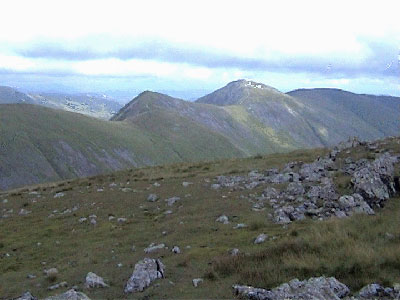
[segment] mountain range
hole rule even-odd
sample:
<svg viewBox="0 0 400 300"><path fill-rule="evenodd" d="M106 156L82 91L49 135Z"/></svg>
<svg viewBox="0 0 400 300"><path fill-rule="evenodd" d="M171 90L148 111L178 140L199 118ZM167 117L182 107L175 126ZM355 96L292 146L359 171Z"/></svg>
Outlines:
<svg viewBox="0 0 400 300"><path fill-rule="evenodd" d="M42 97L46 99L61 98L57 96L31 96L8 88L0 88L0 103L19 103L15 104L0 104L0 189L7 189L29 184L86 176L127 168L187 161L199 161L248 156L279 152L286 152L301 148L328 147L353 136L368 140L399 134L400 97L361 95L337 89L306 89L296 90L285 94L272 87L249 80L239 80L230 83L224 87L192 102L149 91L141 93L112 116L110 121L65 111L42 107L34 104L49 104L38 101Z"/></svg>

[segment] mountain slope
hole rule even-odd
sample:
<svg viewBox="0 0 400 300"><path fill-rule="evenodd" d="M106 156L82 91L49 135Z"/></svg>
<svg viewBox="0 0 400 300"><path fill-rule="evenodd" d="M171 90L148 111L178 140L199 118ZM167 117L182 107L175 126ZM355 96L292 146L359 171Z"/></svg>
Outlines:
<svg viewBox="0 0 400 300"><path fill-rule="evenodd" d="M0 183L0 189L6 189L23 185L69 178L88 176L125 168L184 161L207 160L242 156L244 155L222 136L195 125L185 128L190 135L196 132L195 138L189 143L183 143L184 136L176 139L176 143L151 130L147 130L130 123L122 122L110 122L88 117L78 114L33 105L17 104L12 105L2 104L0 108Z"/></svg>
<svg viewBox="0 0 400 300"><path fill-rule="evenodd" d="M304 107L304 113L311 123L327 128L326 134L327 138L335 142L341 139L340 133L344 132L354 136L359 136L365 139L374 139L398 134L400 126L399 118L400 110L400 98L357 94L337 89L303 89L294 91L287 93L291 96L295 97Z"/></svg>
<svg viewBox="0 0 400 300"><path fill-rule="evenodd" d="M221 134L226 138L237 148L247 155L253 155L259 153L268 153L292 150L296 148L295 141L291 139L287 133L281 133L277 132L272 128L262 124L257 120L253 120L246 112L239 109L230 109L213 105L186 101L161 94L147 91L142 93L125 106L112 120L120 121L124 120L139 125L144 121L138 118L142 114L148 114L145 126L151 127L151 124L159 122L159 116L158 115L160 111L168 111L176 124L183 120L197 123L215 133ZM192 142L189 138L188 142Z"/></svg>

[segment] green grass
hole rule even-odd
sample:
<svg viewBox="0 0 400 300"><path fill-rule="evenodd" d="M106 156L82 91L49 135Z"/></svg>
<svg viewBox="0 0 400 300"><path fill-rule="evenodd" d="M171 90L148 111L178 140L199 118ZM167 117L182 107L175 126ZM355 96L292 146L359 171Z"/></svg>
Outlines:
<svg viewBox="0 0 400 300"><path fill-rule="evenodd" d="M311 161L327 152L324 148L258 157L189 164L183 163L121 171L105 175L27 187L0 194L0 211L14 209L13 217L0 220L0 295L4 298L15 297L28 290L39 298L65 291L66 287L50 293L46 288L53 284L43 273L44 269L55 267L59 270L55 283L67 281L70 287L76 285L92 299L141 298L185 298L198 299L212 298L225 299L232 298L231 284L239 283L263 287L273 287L296 277L303 279L318 275L334 276L355 291L367 283L378 282L387 285L397 282L400 269L400 230L398 226L400 215L399 198L391 199L386 207L374 216L357 216L344 220L313 221L308 220L291 224L286 228L271 222L268 217L269 209L259 212L253 212L247 198L250 194L261 193L265 186L260 186L253 190L237 191L210 189L208 181L221 174L244 174L253 169L264 170L269 168L281 166L290 161ZM142 293L125 296L122 289L133 270L135 263L147 256L160 258L166 266L166 278L157 281ZM88 290L84 288L85 275L90 271L103 277L111 288ZM142 251L152 242L166 244L170 249L147 255ZM262 232L276 238L259 245L253 245L253 239ZM79 224L78 219L93 214L97 214L97 225ZM214 221L220 214L225 214L232 220L228 226ZM79 207L78 211L62 215L56 212L53 218L48 217L55 209L60 212L75 206ZM182 199L171 207L167 207L164 199L177 195ZM109 215L128 218L126 224L108 220ZM206 280L197 288L193 288L191 279L201 277ZM151 203L146 200L150 192L159 195L160 201ZM233 248L239 248L243 255L233 258L227 252ZM21 207L33 212L26 216L17 216ZM182 254L175 254L170 251L175 244L181 248ZM243 229L232 229L238 222L250 225ZM65 197L53 199L54 193L65 192ZM31 190L41 193L40 199L30 194ZM133 191L123 192L118 187L130 187ZM194 183L186 187L182 186L183 180ZM26 279L27 274L37 275L36 279ZM171 215L163 214L168 209L174 210ZM391 143L387 146L395 149L396 143ZM104 192L97 192L97 188L104 188ZM116 267L118 263L124 264L121 268ZM158 181L161 187L153 186ZM8 203L3 203L2 199L8 199ZM132 251L132 245L136 246L136 251ZM108 186L115 182L117 187ZM387 233L393 234L393 238L388 237Z"/></svg>

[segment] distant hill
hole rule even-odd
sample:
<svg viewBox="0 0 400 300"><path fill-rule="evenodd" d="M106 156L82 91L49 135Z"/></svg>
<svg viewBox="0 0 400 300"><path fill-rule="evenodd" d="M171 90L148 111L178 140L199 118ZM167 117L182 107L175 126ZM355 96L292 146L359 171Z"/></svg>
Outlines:
<svg viewBox="0 0 400 300"><path fill-rule="evenodd" d="M24 103L28 103L32 104L36 101L31 97L13 88L6 86L0 86L0 104Z"/></svg>
<svg viewBox="0 0 400 300"><path fill-rule="evenodd" d="M118 112L122 105L114 99L105 95L91 94L74 94L52 93L37 93L27 94L10 87L0 86L0 104L9 104L20 103L35 104L79 113L107 120L109 119Z"/></svg>

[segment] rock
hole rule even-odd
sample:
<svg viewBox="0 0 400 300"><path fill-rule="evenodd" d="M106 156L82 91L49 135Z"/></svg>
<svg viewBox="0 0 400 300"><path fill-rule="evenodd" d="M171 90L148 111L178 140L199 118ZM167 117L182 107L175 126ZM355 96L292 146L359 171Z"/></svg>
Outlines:
<svg viewBox="0 0 400 300"><path fill-rule="evenodd" d="M68 285L68 283L64 281L57 284L53 285L49 287L48 286L48 290L53 290L58 289L62 287L67 287Z"/></svg>
<svg viewBox="0 0 400 300"><path fill-rule="evenodd" d="M32 212L22 208L19 213L19 215L23 216L27 215L31 213Z"/></svg>
<svg viewBox="0 0 400 300"><path fill-rule="evenodd" d="M158 187L162 186L161 185L160 183L156 182L153 184L153 186Z"/></svg>
<svg viewBox="0 0 400 300"><path fill-rule="evenodd" d="M286 224L291 223L291 221L287 211L294 212L294 208L291 206L287 207L285 207L276 209L274 212L274 214L273 221L278 224ZM290 208L292 209L289 209Z"/></svg>
<svg viewBox="0 0 400 300"><path fill-rule="evenodd" d="M349 295L350 291L348 287L337 280L333 277L328 278L322 277L310 278L309 280L299 281L298 279L294 279L287 283L285 283L271 290L249 287L251 286L246 286L234 285L233 287L235 295L245 299L260 300L287 299L300 300L329 299L335 300L343 298Z"/></svg>
<svg viewBox="0 0 400 300"><path fill-rule="evenodd" d="M269 236L263 233L259 235L258 235L254 242L254 244L260 244L265 242L268 237Z"/></svg>
<svg viewBox="0 0 400 300"><path fill-rule="evenodd" d="M240 254L240 250L238 248L234 248L229 251L229 252L231 256L236 256Z"/></svg>
<svg viewBox="0 0 400 300"><path fill-rule="evenodd" d="M108 287L110 286L105 283L103 278L95 274L95 273L90 272L86 275L86 279L85 286L87 288L103 288Z"/></svg>
<svg viewBox="0 0 400 300"><path fill-rule="evenodd" d="M38 300L38 298L33 296L29 291L25 292L24 294L17 298L14 298L14 300Z"/></svg>
<svg viewBox="0 0 400 300"><path fill-rule="evenodd" d="M125 286L124 291L125 293L129 293L140 292L144 290L147 287L154 281L159 278L164 278L165 270L164 272L165 267L161 261L162 260L156 259L145 258L140 261L135 265L133 273Z"/></svg>
<svg viewBox="0 0 400 300"><path fill-rule="evenodd" d="M149 194L148 198L147 196L147 201L152 202L154 202L158 200L158 196L155 194Z"/></svg>
<svg viewBox="0 0 400 300"><path fill-rule="evenodd" d="M195 278L197 279L193 279L192 282L194 287L198 287L199 285L199 284L203 282L203 279L201 278Z"/></svg>
<svg viewBox="0 0 400 300"><path fill-rule="evenodd" d="M179 201L180 199L180 197L175 197L177 196L173 197L172 197L165 200L166 201L168 206L171 206L175 204L175 202Z"/></svg>
<svg viewBox="0 0 400 300"><path fill-rule="evenodd" d="M91 218L90 221L90 222L92 225L96 225L97 223L97 222L95 218Z"/></svg>
<svg viewBox="0 0 400 300"><path fill-rule="evenodd" d="M59 273L57 268L52 268L44 270L44 274L48 277L51 276L55 276L59 274L57 273Z"/></svg>
<svg viewBox="0 0 400 300"><path fill-rule="evenodd" d="M221 185L219 184L212 184L211 187L212 189L216 190L221 188Z"/></svg>
<svg viewBox="0 0 400 300"><path fill-rule="evenodd" d="M382 181L379 174L373 172L367 167L355 172L351 180L354 186L354 191L362 196L367 202L370 206L375 207L382 207L384 203L389 197L389 191L386 185Z"/></svg>
<svg viewBox="0 0 400 300"><path fill-rule="evenodd" d="M234 229L242 229L247 227L249 226L243 223L241 223L237 224L237 225L232 228Z"/></svg>
<svg viewBox="0 0 400 300"><path fill-rule="evenodd" d="M165 248L165 244L161 243L161 244L156 245L153 243L152 243L148 246L150 247L145 248L144 251L146 253L152 253Z"/></svg>
<svg viewBox="0 0 400 300"><path fill-rule="evenodd" d="M74 289L71 289L65 292L65 293L49 297L48 297L43 300L90 300L90 298L86 295L84 293L75 291Z"/></svg>
<svg viewBox="0 0 400 300"><path fill-rule="evenodd" d="M184 187L188 187L190 185L194 183L189 182L182 182L182 186Z"/></svg>
<svg viewBox="0 0 400 300"><path fill-rule="evenodd" d="M216 220L216 222L219 222L225 224L229 224L229 220L227 216L226 215L223 215L219 216Z"/></svg>
<svg viewBox="0 0 400 300"><path fill-rule="evenodd" d="M399 299L400 294L399 291L393 288L388 287L386 288L376 283L372 283L364 287L360 290L358 294L361 299Z"/></svg>
<svg viewBox="0 0 400 300"><path fill-rule="evenodd" d="M65 193L61 192L57 193L54 195L54 198L60 198L65 196Z"/></svg>
<svg viewBox="0 0 400 300"><path fill-rule="evenodd" d="M267 198L268 199L274 199L278 197L279 196L279 192L276 189L271 187L267 187L263 192L263 196Z"/></svg>
<svg viewBox="0 0 400 300"><path fill-rule="evenodd" d="M87 221L87 218L83 217L79 219L79 223L82 223Z"/></svg>
<svg viewBox="0 0 400 300"><path fill-rule="evenodd" d="M295 196L303 195L305 192L305 190L302 184L298 182L291 182L286 189L286 193L290 195Z"/></svg>
<svg viewBox="0 0 400 300"><path fill-rule="evenodd" d="M171 251L176 254L180 254L181 252L180 248L178 246L174 246Z"/></svg>
<svg viewBox="0 0 400 300"><path fill-rule="evenodd" d="M117 222L120 223L125 223L127 220L127 218L121 217L117 219Z"/></svg>

